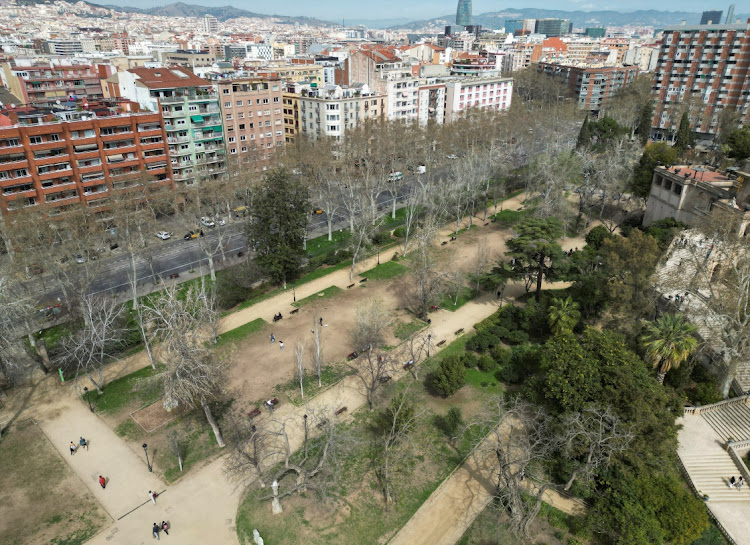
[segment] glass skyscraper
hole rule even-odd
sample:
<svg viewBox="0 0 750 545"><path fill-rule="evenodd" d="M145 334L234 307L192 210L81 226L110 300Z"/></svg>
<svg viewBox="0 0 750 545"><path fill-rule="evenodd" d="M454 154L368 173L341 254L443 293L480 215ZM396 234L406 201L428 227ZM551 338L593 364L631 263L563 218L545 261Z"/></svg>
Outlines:
<svg viewBox="0 0 750 545"><path fill-rule="evenodd" d="M456 18L456 24L463 26L471 26L471 0L459 0L458 2Z"/></svg>

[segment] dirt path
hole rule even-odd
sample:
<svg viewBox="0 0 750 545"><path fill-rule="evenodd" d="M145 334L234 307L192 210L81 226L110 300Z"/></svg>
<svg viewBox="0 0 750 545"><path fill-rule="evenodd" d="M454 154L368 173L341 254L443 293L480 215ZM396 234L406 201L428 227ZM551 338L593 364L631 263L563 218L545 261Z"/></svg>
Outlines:
<svg viewBox="0 0 750 545"><path fill-rule="evenodd" d="M491 448L494 438L490 437L481 444L472 455L440 485L407 523L388 544L391 545L452 545L456 543L477 517L490 503L495 493L495 482L491 477L497 473L495 457ZM568 514L579 515L586 511L583 502L562 496L555 491L547 490L543 496L543 500L550 505Z"/></svg>

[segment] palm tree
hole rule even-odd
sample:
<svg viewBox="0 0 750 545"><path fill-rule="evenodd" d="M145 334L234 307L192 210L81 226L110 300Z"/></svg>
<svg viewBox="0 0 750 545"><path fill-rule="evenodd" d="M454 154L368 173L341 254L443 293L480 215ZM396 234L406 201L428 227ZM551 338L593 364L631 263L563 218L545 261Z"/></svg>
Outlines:
<svg viewBox="0 0 750 545"><path fill-rule="evenodd" d="M558 334L566 331L571 332L579 322L581 315L578 304L569 295L566 299L558 298L554 298L548 310L549 322L553 333Z"/></svg>
<svg viewBox="0 0 750 545"><path fill-rule="evenodd" d="M698 344L698 340L695 336L697 329L680 315L666 314L659 317L656 321L647 324L644 333L641 337L641 342L646 350L647 357L657 369L657 381L662 385L666 374L672 368L678 368L695 350Z"/></svg>

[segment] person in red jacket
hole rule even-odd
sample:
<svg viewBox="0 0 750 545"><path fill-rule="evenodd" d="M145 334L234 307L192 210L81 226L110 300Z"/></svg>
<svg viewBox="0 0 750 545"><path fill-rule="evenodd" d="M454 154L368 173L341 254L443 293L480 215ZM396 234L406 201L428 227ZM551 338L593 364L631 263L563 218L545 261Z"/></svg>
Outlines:
<svg viewBox="0 0 750 545"><path fill-rule="evenodd" d="M99 483L103 490L106 486L106 479L102 476L100 474L99 479Z"/></svg>

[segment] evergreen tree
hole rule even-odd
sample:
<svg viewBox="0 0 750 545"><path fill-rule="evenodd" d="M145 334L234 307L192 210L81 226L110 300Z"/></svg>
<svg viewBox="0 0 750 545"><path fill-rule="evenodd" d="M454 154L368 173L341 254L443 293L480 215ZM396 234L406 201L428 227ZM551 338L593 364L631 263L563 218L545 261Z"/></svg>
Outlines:
<svg viewBox="0 0 750 545"><path fill-rule="evenodd" d="M310 209L309 192L306 186L283 170L276 170L267 174L257 196L251 211L252 216L248 226L249 247L256 250L256 263L273 281L283 283L295 279L299 272L304 252L303 245L307 223L307 214Z"/></svg>
<svg viewBox="0 0 750 545"><path fill-rule="evenodd" d="M636 131L639 136L639 140L644 147L647 144L650 134L653 116L653 103L649 100L644 105L641 112Z"/></svg>
<svg viewBox="0 0 750 545"><path fill-rule="evenodd" d="M686 150L692 144L692 137L689 118L687 112L683 113L683 114L679 125L676 142L674 147L681 152Z"/></svg>
<svg viewBox="0 0 750 545"><path fill-rule="evenodd" d="M639 163L635 168L633 178L631 182L631 190L635 196L645 199L649 197L654 169L658 164L667 165L671 165L675 163L677 156L677 150L665 143L660 142L648 145L644 151Z"/></svg>
<svg viewBox="0 0 750 545"><path fill-rule="evenodd" d="M589 118L587 114L580 129L576 145L576 150L589 145L591 140L591 132L589 124Z"/></svg>

